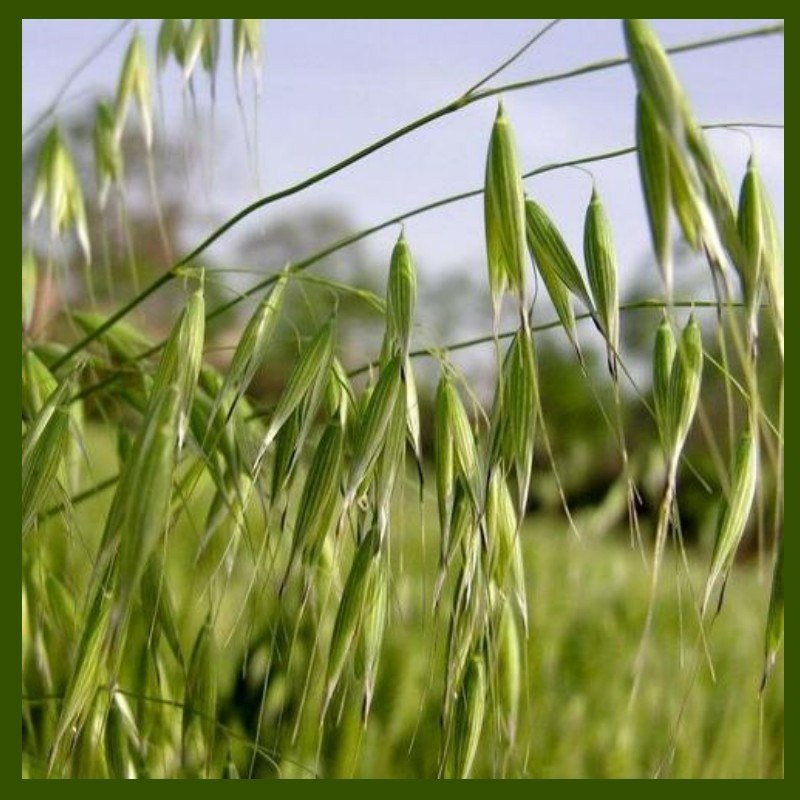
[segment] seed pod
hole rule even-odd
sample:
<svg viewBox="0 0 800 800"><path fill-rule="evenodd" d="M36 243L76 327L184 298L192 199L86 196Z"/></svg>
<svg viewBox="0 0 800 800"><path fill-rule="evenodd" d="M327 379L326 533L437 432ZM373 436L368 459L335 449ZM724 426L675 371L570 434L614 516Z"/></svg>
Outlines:
<svg viewBox="0 0 800 800"><path fill-rule="evenodd" d="M382 367L380 376L359 419L353 447L353 455L345 503L346 508L351 505L359 488L372 469L385 441L387 430L402 388L401 367L401 356L396 356Z"/></svg>
<svg viewBox="0 0 800 800"><path fill-rule="evenodd" d="M590 312L594 310L591 298L576 263L558 230L546 213L535 201L528 199L525 204L529 246L540 273L548 286L553 284L558 280L571 292L580 299Z"/></svg>
<svg viewBox="0 0 800 800"><path fill-rule="evenodd" d="M331 638L325 682L326 690L323 718L332 697L338 685L351 648L362 625L367 599L374 596L373 584L378 575L380 554L380 538L378 528L373 528L359 545L354 557L338 609Z"/></svg>
<svg viewBox="0 0 800 800"><path fill-rule="evenodd" d="M488 550L489 562L485 571L504 594L513 595L527 629L527 604L519 522L506 481L498 472L494 472L490 480L487 496L486 511L486 525L489 545Z"/></svg>
<svg viewBox="0 0 800 800"><path fill-rule="evenodd" d="M446 548L445 543L449 541L450 533L451 504L453 492L455 470L453 436L449 421L449 400L447 390L449 378L444 371L436 390L434 413L434 448L435 472L441 540L443 544L442 554L443 560Z"/></svg>
<svg viewBox="0 0 800 800"><path fill-rule="evenodd" d="M57 125L54 125L41 147L37 163L30 213L31 223L35 222L46 202L49 218L51 235L54 239L73 227L87 263L90 258L90 247L83 195L76 167L71 155L64 142Z"/></svg>
<svg viewBox="0 0 800 800"><path fill-rule="evenodd" d="M758 304L763 280L766 245L766 229L762 205L763 193L760 188L760 183L754 157L750 156L745 176L743 180L739 197L738 216L737 220L739 239L741 243L741 255L739 266L742 292L747 310L751 340L754 341L757 334L757 324Z"/></svg>
<svg viewBox="0 0 800 800"><path fill-rule="evenodd" d="M720 579L725 579L731 568L749 517L755 494L758 472L758 440L749 427L741 435L736 454L730 492L717 535L710 570L706 583L703 604L705 610L712 592Z"/></svg>
<svg viewBox="0 0 800 800"><path fill-rule="evenodd" d="M377 567L377 573L371 587L371 595L367 600L359 651L363 665L360 671L363 676L364 685L362 709L362 722L366 724L373 699L378 667L389 610L389 583L385 564L379 563Z"/></svg>
<svg viewBox="0 0 800 800"><path fill-rule="evenodd" d="M355 400L349 379L339 359L334 355L331 361L331 376L327 386L326 395L326 408L329 416L337 416L343 429L347 428L354 412Z"/></svg>
<svg viewBox="0 0 800 800"><path fill-rule="evenodd" d="M670 212L671 200L668 147L663 134L647 100L638 93L636 108L636 130L637 152L640 177L654 250L668 293L672 291L673 278L672 247L670 220Z"/></svg>
<svg viewBox="0 0 800 800"><path fill-rule="evenodd" d="M665 425L671 453L675 455L681 451L692 423L698 402L702 378L703 348L700 328L692 314L684 329L671 369L666 404Z"/></svg>
<svg viewBox="0 0 800 800"><path fill-rule="evenodd" d="M52 393L30 424L23 441L22 454L22 532L23 536L33 527L46 498L50 495L67 450L69 439L69 395L72 389L72 380L68 377Z"/></svg>
<svg viewBox="0 0 800 800"><path fill-rule="evenodd" d="M188 82L191 78L199 61L201 63L204 71L208 74L211 81L211 91L213 96L215 89L215 77L219 54L219 19L192 19L186 37L184 63L184 80Z"/></svg>
<svg viewBox="0 0 800 800"><path fill-rule="evenodd" d="M500 615L497 634L497 662L498 700L503 734L508 742L515 741L519 714L519 708L522 684L521 651L518 628L510 605L506 599L502 598Z"/></svg>
<svg viewBox="0 0 800 800"><path fill-rule="evenodd" d="M185 59L185 47L186 33L182 19L164 19L160 25L157 41L157 68L159 72L163 71L170 56L174 56L177 63L182 67Z"/></svg>
<svg viewBox="0 0 800 800"><path fill-rule="evenodd" d="M114 113L111 107L107 102L101 101L96 105L94 132L93 130L95 171L99 195L100 208L104 210L110 186L121 184L123 172L123 160L121 147L115 131Z"/></svg>
<svg viewBox="0 0 800 800"><path fill-rule="evenodd" d="M330 422L326 428L316 449L304 486L295 522L291 556L283 583L285 584L296 555L302 551L304 564L316 565L325 536L335 517L335 510L338 502L342 476L344 432L339 422Z"/></svg>
<svg viewBox="0 0 800 800"><path fill-rule="evenodd" d="M673 207L680 225L685 240L693 250L698 251L703 247L703 202L694 185L683 157L671 142L668 145L669 181Z"/></svg>
<svg viewBox="0 0 800 800"><path fill-rule="evenodd" d="M119 80L115 102L115 125L116 139L120 140L124 129L131 99L135 99L138 109L145 143L148 149L152 147L153 131L149 67L143 38L138 30L134 35L127 50Z"/></svg>
<svg viewBox="0 0 800 800"><path fill-rule="evenodd" d="M410 250L402 231L392 253L387 290L387 334L393 347L399 352L406 358L409 350L416 295L416 273Z"/></svg>
<svg viewBox="0 0 800 800"><path fill-rule="evenodd" d="M154 379L149 402L152 409L160 402L162 394L172 386L177 388L179 396L178 447L182 448L189 422L189 417L201 366L204 346L205 324L205 306L202 281L200 286L191 296L179 320L174 327L167 341Z"/></svg>
<svg viewBox="0 0 800 800"><path fill-rule="evenodd" d="M261 58L261 19L233 19L233 58L237 92L241 92L242 77L245 57L249 57L253 68L253 73L256 84L257 92L260 84Z"/></svg>
<svg viewBox="0 0 800 800"><path fill-rule="evenodd" d="M160 398L147 417L144 425L133 446L128 469L120 479L115 494L115 503L120 503L119 556L120 569L117 602L120 609L125 610L133 591L140 583L146 564L168 523L174 471L176 464L177 427L181 397L176 387L170 387ZM112 520L113 508L107 519Z"/></svg>
<svg viewBox="0 0 800 800"><path fill-rule="evenodd" d="M646 21L641 19L624 19L623 30L628 53L640 94L648 100L656 116L667 131L673 136L677 136L682 122L685 101L682 90L672 68L667 55L658 39Z"/></svg>
<svg viewBox="0 0 800 800"><path fill-rule="evenodd" d="M617 354L619 343L619 304L617 286L617 268L616 257L610 224L596 192L593 188L591 199L586 213L584 231L584 250L587 273L594 303L606 339L608 366L612 376L617 377Z"/></svg>
<svg viewBox="0 0 800 800"><path fill-rule="evenodd" d="M235 406L253 379L263 362L283 304L287 283L287 275L282 275L274 285L270 293L263 298L249 320L240 338L218 396L221 401L225 419L229 418Z"/></svg>
<svg viewBox="0 0 800 800"><path fill-rule="evenodd" d="M468 417L458 393L451 381L447 380L444 386L444 391L446 407L445 417L451 433L453 445L454 463L458 472L466 482L470 483L474 480L477 464L477 451L474 437Z"/></svg>
<svg viewBox="0 0 800 800"><path fill-rule="evenodd" d="M406 405L399 397L395 403L393 412L387 428L380 454L376 463L374 483L374 507L377 517L377 523L383 540L388 530L391 501L397 477L404 464L406 434Z"/></svg>
<svg viewBox="0 0 800 800"><path fill-rule="evenodd" d="M453 754L454 776L458 778L468 778L471 772L479 741L485 714L486 684L486 674L483 659L476 655L470 659L459 694L455 713L454 750Z"/></svg>
<svg viewBox="0 0 800 800"><path fill-rule="evenodd" d="M111 660L108 650L110 627L110 612L112 604L102 585L93 592L82 628L71 673L68 680L48 760L48 772L53 773L63 768L71 759L70 741L75 733L80 731L86 721Z"/></svg>
<svg viewBox="0 0 800 800"><path fill-rule="evenodd" d="M323 398L328 381L335 343L335 335L334 318L331 318L320 330L311 342L306 346L292 372L274 410L256 458L256 464L260 463L267 450L284 424L305 399L312 399L305 412L304 416L313 418Z"/></svg>
<svg viewBox="0 0 800 800"><path fill-rule="evenodd" d="M418 468L420 480L422 480L423 473L422 464L422 448L418 393L411 359L406 357L402 372L403 381L405 388L406 428L406 434L415 457Z"/></svg>
<svg viewBox="0 0 800 800"><path fill-rule="evenodd" d="M516 333L504 359L492 416L492 437L490 451L490 466L498 466L504 475L513 469L517 478L518 502L521 514L527 499L533 457L538 389L532 336L527 326L523 326Z"/></svg>
<svg viewBox="0 0 800 800"><path fill-rule="evenodd" d="M653 359L653 389L654 409L658 428L664 445L668 446L667 425L667 410L670 376L673 366L676 349L676 344L669 320L664 315L657 331Z"/></svg>
<svg viewBox="0 0 800 800"><path fill-rule="evenodd" d="M58 387L58 381L33 350L28 350L23 354L22 361L22 414L28 421L34 419L44 405L47 400Z"/></svg>
<svg viewBox="0 0 800 800"><path fill-rule="evenodd" d="M763 690L777 659L778 653L782 644L784 632L784 589L783 566L783 537L781 536L777 546L777 551L774 568L770 601L768 612L765 642L765 662L761 688Z"/></svg>
<svg viewBox="0 0 800 800"><path fill-rule="evenodd" d="M703 130L694 120L687 104L684 109L684 124L686 145L701 186L704 197L716 228L733 263L737 264L742 260L741 243L737 229L737 217L733 198L728 180L724 170L708 144Z"/></svg>
<svg viewBox="0 0 800 800"><path fill-rule="evenodd" d="M523 187L514 134L501 102L494 122L487 156L484 201L485 228L490 287L496 318L498 313L502 295L506 288L518 295L521 302L524 298L525 288L525 216Z"/></svg>
<svg viewBox="0 0 800 800"><path fill-rule="evenodd" d="M784 280L783 249L778 226L772 206L763 183L757 174L761 200L760 204L762 212L764 229L763 270L765 284L769 295L771 316L781 351L783 358L784 338Z"/></svg>

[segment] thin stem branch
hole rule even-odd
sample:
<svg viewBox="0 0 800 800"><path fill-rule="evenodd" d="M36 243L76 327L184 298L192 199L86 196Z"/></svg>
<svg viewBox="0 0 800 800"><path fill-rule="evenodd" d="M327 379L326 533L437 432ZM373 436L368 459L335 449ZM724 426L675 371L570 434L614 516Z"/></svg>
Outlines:
<svg viewBox="0 0 800 800"><path fill-rule="evenodd" d="M517 51L504 61L496 68L482 78L465 92L463 96L468 96L472 94L512 64L533 46L538 41L558 24L564 20L561 19L554 19L540 29L531 37Z"/></svg>
<svg viewBox="0 0 800 800"><path fill-rule="evenodd" d="M519 332L517 328L508 331L484 335L450 344L417 349L409 352L409 358L426 357L437 358L441 352L453 352L466 349L485 344L493 343L495 339L504 339L511 338ZM690 300L669 302L656 299L646 299L619 305L620 312L649 309L678 308L712 308L716 310L719 306L718 301L706 301ZM561 320L555 319L548 322L530 326L531 332L541 332L561 327ZM371 361L347 373L349 377L355 377L375 368L378 362ZM575 322L593 319L592 314L588 313L575 314ZM742 307L743 303L731 302L726 306L733 307Z"/></svg>
<svg viewBox="0 0 800 800"><path fill-rule="evenodd" d="M616 68L629 63L629 57L615 57L587 64L567 71L556 73L538 78L520 81L508 84L492 89L487 89L472 96L472 102L506 92L516 91L573 78L597 72ZM723 45L747 39L763 36L769 36L784 33L784 27L783 22L757 28L749 29L731 34L705 39L665 48L666 52L671 55L676 55L701 49Z"/></svg>

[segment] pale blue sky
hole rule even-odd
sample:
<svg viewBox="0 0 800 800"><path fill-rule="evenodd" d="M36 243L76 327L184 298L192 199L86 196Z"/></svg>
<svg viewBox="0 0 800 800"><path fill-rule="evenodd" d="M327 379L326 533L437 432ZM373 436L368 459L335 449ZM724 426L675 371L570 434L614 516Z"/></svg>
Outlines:
<svg viewBox="0 0 800 800"><path fill-rule="evenodd" d="M514 51L544 20L266 20L263 27L265 57L259 143L263 167L262 188L271 192L305 177L451 99ZM336 205L346 210L355 227L364 227L434 199L481 185L495 102L490 99L437 122L295 198L260 212L276 218L308 206ZM506 95L505 104L516 129L524 169L632 144L634 83L627 67L569 81ZM677 56L673 60L701 122L783 120L783 37L768 37ZM22 25L23 125L48 103L69 71L117 25L121 20L24 20ZM198 238L254 197L254 183L246 163L241 124L233 98L229 43L225 40L216 114L216 157L211 195L199 192ZM432 272L464 267L485 273L481 201L473 200L409 221L407 234L421 269ZM538 76L625 52L618 20L565 20L493 83ZM623 269L640 268L649 245L634 157L592 166L613 224ZM574 169L527 181L527 191L548 207L578 253L584 211L590 188L589 179ZM769 20L653 20L654 28L667 45L758 26ZM112 94L130 31L125 32L79 76L66 98L95 89ZM783 132L755 129L751 134L779 216L783 218ZM712 133L710 138L737 189L750 150L746 137L723 131ZM180 75L172 68L164 75L168 128L177 131L181 121ZM369 247L377 259L388 256L397 231L387 231L372 238ZM158 21L138 22L153 52ZM234 231L214 251L223 257L246 229ZM203 81L198 92L201 108L208 103Z"/></svg>

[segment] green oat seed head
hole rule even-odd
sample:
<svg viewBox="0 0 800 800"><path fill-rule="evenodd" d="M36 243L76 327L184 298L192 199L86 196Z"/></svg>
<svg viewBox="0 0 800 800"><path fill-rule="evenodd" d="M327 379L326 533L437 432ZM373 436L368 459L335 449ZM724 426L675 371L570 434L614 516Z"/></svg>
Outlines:
<svg viewBox="0 0 800 800"><path fill-rule="evenodd" d="M143 38L138 30L132 38L125 57L119 79L114 108L115 122L115 134L118 142L121 138L124 130L131 101L135 102L138 109L143 136L148 149L152 148L153 132L152 103L149 64Z"/></svg>
<svg viewBox="0 0 800 800"><path fill-rule="evenodd" d="M237 93L241 91L245 58L250 58L257 92L260 86L261 66L261 19L233 19L233 59Z"/></svg>
<svg viewBox="0 0 800 800"><path fill-rule="evenodd" d="M174 57L178 65L182 67L185 60L186 31L182 19L164 19L160 25L157 40L157 72L162 72L165 68L170 57Z"/></svg>
<svg viewBox="0 0 800 800"><path fill-rule="evenodd" d="M57 125L54 125L42 143L37 162L30 213L31 223L35 222L46 204L48 213L51 237L55 239L74 228L86 262L90 261L90 244L83 195L76 166Z"/></svg>
<svg viewBox="0 0 800 800"><path fill-rule="evenodd" d="M524 300L525 290L526 255L524 195L521 173L513 130L500 101L491 136L486 165L484 200L484 218L490 288L496 321L504 291L507 289L517 295L521 304Z"/></svg>
<svg viewBox="0 0 800 800"><path fill-rule="evenodd" d="M585 218L584 231L584 252L587 274L593 300L606 342L608 366L612 376L617 377L617 354L619 346L619 305L617 283L617 266L616 255L610 223L594 187Z"/></svg>
<svg viewBox="0 0 800 800"><path fill-rule="evenodd" d="M759 451L757 437L751 429L747 428L742 433L737 447L734 464L730 492L717 533L709 574L706 581L702 606L704 613L712 593L719 582L726 580L745 530L754 500L759 468Z"/></svg>
<svg viewBox="0 0 800 800"><path fill-rule="evenodd" d="M670 223L671 193L669 149L664 135L647 99L640 92L637 96L636 113L636 137L639 172L653 246L668 295L671 296L673 280L672 239Z"/></svg>

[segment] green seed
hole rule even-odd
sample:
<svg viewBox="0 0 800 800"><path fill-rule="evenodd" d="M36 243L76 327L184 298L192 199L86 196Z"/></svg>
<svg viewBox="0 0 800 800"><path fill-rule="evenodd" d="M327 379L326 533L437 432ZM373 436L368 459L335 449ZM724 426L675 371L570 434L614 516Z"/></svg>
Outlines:
<svg viewBox="0 0 800 800"><path fill-rule="evenodd" d="M763 195L759 185L760 181L754 159L751 155L740 191L738 210L738 232L742 247L741 253L740 274L742 285L742 291L750 320L751 328L757 323L755 317L764 271L764 257L766 248L765 225L762 203Z"/></svg>
<svg viewBox="0 0 800 800"><path fill-rule="evenodd" d="M681 228L684 238L694 251L698 251L703 247L703 220L704 203L694 185L683 156L678 152L673 144L668 142L668 153L670 190L673 206Z"/></svg>
<svg viewBox="0 0 800 800"><path fill-rule="evenodd" d="M282 427L293 413L305 399L310 398L311 402L305 412L305 416L313 418L324 396L329 377L329 373L335 345L335 336L334 319L332 318L317 334L304 350L291 374L274 410L256 458L256 465L260 462Z"/></svg>
<svg viewBox="0 0 800 800"><path fill-rule="evenodd" d="M93 595L81 632L71 672L64 695L61 711L48 758L48 772L52 773L58 768L63 769L70 756L68 737L81 729L93 705L97 692L109 667L110 661L108 647L110 628L110 613L112 605L101 586Z"/></svg>
<svg viewBox="0 0 800 800"><path fill-rule="evenodd" d="M469 778L472 769L479 742L484 720L486 697L486 671L482 658L474 655L469 662L459 694L455 715L454 756L454 776L458 778Z"/></svg>
<svg viewBox="0 0 800 800"><path fill-rule="evenodd" d="M51 235L54 239L74 227L80 245L87 263L90 259L90 244L83 195L76 166L56 124L43 142L37 162L30 213L31 222L35 222L46 202L49 218Z"/></svg>
<svg viewBox="0 0 800 800"><path fill-rule="evenodd" d="M287 577L296 553L302 552L304 563L311 565L317 562L327 531L331 527L339 497L343 462L344 431L337 421L328 424L315 452L304 486L295 523L291 558L287 570Z"/></svg>
<svg viewBox="0 0 800 800"><path fill-rule="evenodd" d="M667 131L672 135L676 135L679 131L683 116L685 101L682 90L670 64L668 57L661 44L646 21L641 19L624 19L623 30L627 48L640 94L649 101L656 116Z"/></svg>
<svg viewBox="0 0 800 800"><path fill-rule="evenodd" d="M159 538L164 534L169 521L169 511L173 477L176 464L177 424L181 397L176 389L171 387L162 397L147 418L144 427L133 446L130 471L119 482L116 494L125 500L121 519L119 560L120 566L118 607L124 609L135 587L139 585L147 563Z"/></svg>
<svg viewBox="0 0 800 800"><path fill-rule="evenodd" d="M360 417L353 446L353 454L349 481L345 502L347 508L351 505L359 488L372 469L385 442L386 434L402 389L401 360L399 355L393 358L383 367L379 378Z"/></svg>
<svg viewBox="0 0 800 800"><path fill-rule="evenodd" d="M518 627L515 621L511 605L505 599L501 599L501 608L497 636L497 660L498 704L500 710L503 733L508 742L513 742L516 738L522 683L522 675L521 662L522 658Z"/></svg>
<svg viewBox="0 0 800 800"><path fill-rule="evenodd" d="M554 285L558 281L583 302L588 311L593 311L593 304L586 286L574 259L557 228L542 208L535 201L528 199L525 204L529 246L540 273L548 286Z"/></svg>
<svg viewBox="0 0 800 800"><path fill-rule="evenodd" d="M593 188L591 199L586 213L584 231L584 250L588 279L594 302L607 344L608 364L611 374L616 376L617 372L616 363L619 344L619 306L617 286L617 270L616 257L610 224L596 192Z"/></svg>
<svg viewBox="0 0 800 800"><path fill-rule="evenodd" d="M446 545L450 537L450 520L455 471L453 437L449 419L449 400L447 392L448 376L444 372L438 384L435 398L434 415L434 448L435 472L441 540L443 544L442 555L444 559Z"/></svg>
<svg viewBox="0 0 800 800"><path fill-rule="evenodd" d="M245 58L249 57L253 67L253 71L257 87L260 74L261 50L261 19L233 19L233 57L237 91L241 91L242 76Z"/></svg>
<svg viewBox="0 0 800 800"><path fill-rule="evenodd" d="M131 101L133 98L137 105L144 138L148 149L152 146L153 134L150 76L147 56L144 41L141 35L138 31L133 37L127 50L119 80L114 107L116 139L121 139Z"/></svg>
<svg viewBox="0 0 800 800"><path fill-rule="evenodd" d="M512 468L516 474L520 514L526 504L532 464L535 437L538 390L533 340L529 328L525 325L517 331L504 359L500 377L500 384L495 399L492 416L492 428L490 454L490 466L497 466L505 476Z"/></svg>
<svg viewBox="0 0 800 800"><path fill-rule="evenodd" d="M654 250L668 293L671 293L673 281L672 248L670 221L671 198L668 147L647 99L638 93L636 109L636 135L639 172Z"/></svg>
<svg viewBox="0 0 800 800"><path fill-rule="evenodd" d="M362 626L367 600L374 596L373 584L377 579L380 566L380 535L377 528L373 528L359 545L354 557L338 609L331 638L325 681L325 711L338 685L350 651Z"/></svg>
<svg viewBox="0 0 800 800"><path fill-rule="evenodd" d="M363 664L360 671L364 682L364 697L362 707L362 721L366 724L373 699L378 667L389 610L389 584L386 566L379 562L376 575L371 587L371 595L367 601L359 650Z"/></svg>
<svg viewBox="0 0 800 800"><path fill-rule="evenodd" d="M393 250L390 267L387 291L387 334L391 343L405 358L408 354L416 299L416 273L410 250L402 232Z"/></svg>
<svg viewBox="0 0 800 800"><path fill-rule="evenodd" d="M94 133L94 149L95 171L99 194L100 209L105 209L109 188L113 185L119 186L123 176L123 158L119 140L116 135L114 113L112 107L106 101L100 101L96 107Z"/></svg>
<svg viewBox="0 0 800 800"><path fill-rule="evenodd" d="M223 384L218 396L223 404L224 414L226 420L262 365L282 308L288 278L283 274L274 285L270 293L263 298L249 320L239 340Z"/></svg>
<svg viewBox="0 0 800 800"><path fill-rule="evenodd" d="M202 362L205 332L205 306L202 282L200 287L192 294L186 307L167 340L154 380L149 402L152 409L160 401L162 394L172 386L177 387L180 400L179 421L178 425L179 447L182 446L189 423L190 412Z"/></svg>
<svg viewBox="0 0 800 800"><path fill-rule="evenodd" d="M506 288L518 295L521 303L524 298L526 262L525 257L525 219L523 187L514 134L501 102L494 122L487 156L484 201L485 228L490 287L496 318L498 313L502 295Z"/></svg>
<svg viewBox="0 0 800 800"><path fill-rule="evenodd" d="M164 19L160 25L157 41L157 68L159 72L163 71L170 56L174 56L179 65L183 66L186 33L182 19Z"/></svg>
<svg viewBox="0 0 800 800"><path fill-rule="evenodd" d="M34 525L38 516L51 492L66 453L69 442L69 408L66 389L72 382L65 382L51 397L34 420L27 432L23 442L22 463L22 534L25 535Z"/></svg>
<svg viewBox="0 0 800 800"><path fill-rule="evenodd" d="M673 366L676 350L675 340L669 320L664 315L657 331L654 350L652 379L653 383L653 395L656 420L663 443L668 446L667 423L667 410L670 376Z"/></svg>
<svg viewBox="0 0 800 800"><path fill-rule="evenodd" d="M741 260L741 243L737 229L737 217L733 198L728 180L724 170L708 145L704 131L693 119L687 104L684 111L685 140L707 204L718 232L733 263L738 264Z"/></svg>
<svg viewBox="0 0 800 800"><path fill-rule="evenodd" d="M703 600L703 609L707 606L710 596L718 582L726 577L730 570L749 517L754 498L758 475L758 442L751 430L747 429L741 435L735 458L730 495L718 531Z"/></svg>
<svg viewBox="0 0 800 800"><path fill-rule="evenodd" d="M682 450L694 417L700 392L702 378L703 348L700 328L692 314L684 329L675 356L670 374L665 413L665 428L673 457Z"/></svg>
<svg viewBox="0 0 800 800"><path fill-rule="evenodd" d="M188 82L191 78L199 62L202 64L203 70L210 76L213 95L215 75L219 56L220 24L218 19L193 19L189 26L185 43L185 53L183 66L184 80Z"/></svg>

